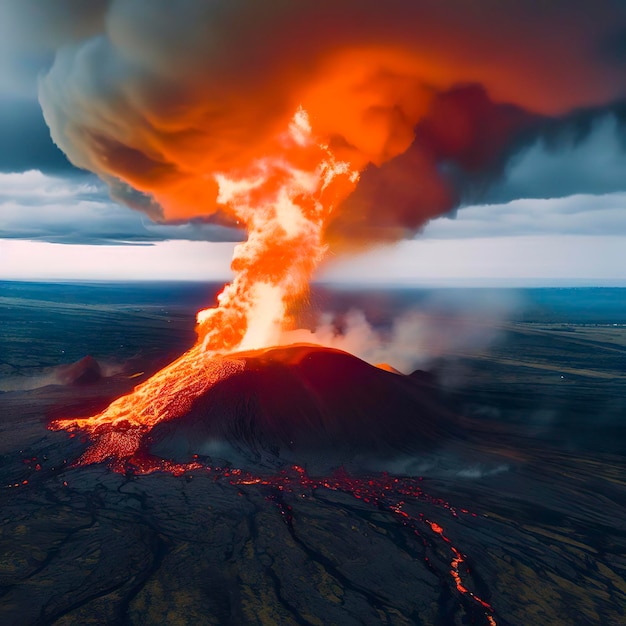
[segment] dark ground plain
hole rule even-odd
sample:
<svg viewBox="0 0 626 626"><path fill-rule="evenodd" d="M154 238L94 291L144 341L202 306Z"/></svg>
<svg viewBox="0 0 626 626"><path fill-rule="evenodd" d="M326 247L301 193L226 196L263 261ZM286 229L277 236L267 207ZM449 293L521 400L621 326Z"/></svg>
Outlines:
<svg viewBox="0 0 626 626"><path fill-rule="evenodd" d="M343 312L360 307L381 328L402 311L416 306L428 312L429 320L449 329L460 326L486 340L453 342L427 364L440 380L442 402L468 418L462 437L418 458L398 460L394 472L422 477L423 498L406 498L407 512L440 525L451 545L425 524L416 531L403 525L391 511L333 489L295 489L278 497L275 487L239 484L199 472L191 476L115 474L103 466L69 468L85 444L45 429L47 418L79 410L88 415L171 360L193 341L193 314L216 288L193 285L44 285L0 282L0 483L3 487L0 503L0 624L483 624L491 617L499 624L624 624L626 618L626 289L503 290L371 291L316 289L313 308ZM88 386L47 385L59 365L75 362L89 353L107 367L109 376ZM490 604L496 612L484 611L456 588L450 565L455 545L465 557L459 571L465 586ZM507 301L506 314L486 315L484 306Z"/></svg>

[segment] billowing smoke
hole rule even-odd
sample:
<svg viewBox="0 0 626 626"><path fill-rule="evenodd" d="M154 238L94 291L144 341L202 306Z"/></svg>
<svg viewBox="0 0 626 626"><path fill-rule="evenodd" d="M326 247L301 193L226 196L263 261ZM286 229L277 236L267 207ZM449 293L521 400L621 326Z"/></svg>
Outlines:
<svg viewBox="0 0 626 626"><path fill-rule="evenodd" d="M279 342L286 345L294 343L308 343L331 347L348 352L374 365L385 365L407 375L418 368L430 368L443 358L451 359L473 357L480 354L501 338L505 322L522 304L521 298L513 293L484 293L474 302L466 302L454 293L443 296L434 296L421 302L419 307L409 309L382 323L373 323L363 310L351 309L345 313L327 312L320 315L313 328L283 332ZM457 386L460 381L453 380L450 374L446 374L446 382Z"/></svg>
<svg viewBox="0 0 626 626"><path fill-rule="evenodd" d="M358 186L336 209L326 228L326 239L337 249L363 241L389 241L414 234L428 219L451 210L468 194L476 194L502 171L505 161L518 147L577 109L598 110L626 97L623 44L626 22L625 6L616 0L570 0L507 2L500 0L435 2L427 0L299 0L115 0L94 2L21 0L7 2L5 28L13 37L37 43L39 54L52 53L52 64L40 79L40 100L54 139L75 165L93 171L110 184L114 196L160 220L201 218L234 225L236 217L218 202L217 174L245 171L257 158L275 156L280 149L279 137L300 105L308 112L313 133L336 157L362 172ZM38 39L37 24L47 22L45 42Z"/></svg>
<svg viewBox="0 0 626 626"><path fill-rule="evenodd" d="M451 316L444 320L419 309L405 313L394 320L390 328L381 329L374 326L369 322L363 312L355 309L350 311L338 322L337 318L329 314L323 315L314 331L300 330L284 332L281 343L311 343L334 348L351 353L372 364L390 366L394 369L407 374L419 367L428 367L433 361L444 356L469 355L487 348L492 341L496 339L498 332L493 326L480 325L474 320L469 320L460 316Z"/></svg>

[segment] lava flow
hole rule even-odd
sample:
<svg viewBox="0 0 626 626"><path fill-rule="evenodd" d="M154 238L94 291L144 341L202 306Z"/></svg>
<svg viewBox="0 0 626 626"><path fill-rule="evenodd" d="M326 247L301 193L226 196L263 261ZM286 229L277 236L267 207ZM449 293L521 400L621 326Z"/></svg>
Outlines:
<svg viewBox="0 0 626 626"><path fill-rule="evenodd" d="M211 476L216 480L224 480L241 490L250 487L269 489L266 499L276 505L286 526L296 543L300 542L295 532L296 513L286 499L295 495L299 498L315 497L325 491L345 493L381 511L394 516L423 546L420 557L426 568L437 577L442 585L453 584L460 597L462 606L471 623L492 626L497 624L494 606L469 589L466 579L470 572L464 554L451 540L440 523L435 522L422 512L410 513L407 508L417 508L421 504L442 509L453 518L464 516L476 518L477 514L463 508L458 508L442 498L430 495L423 490L421 478L395 476L384 473L376 475L358 476L351 475L341 468L329 476L313 477L302 467L296 464L273 475L264 475L237 468L206 465L196 454L192 462L180 463L139 455L121 464L112 464L112 470L138 476L162 472L190 478L204 474ZM69 468L65 461L60 467L44 468L37 457L23 460L25 465L46 477L55 476ZM441 546L450 553L449 569L445 574L438 569L434 560L427 556L429 552L441 553ZM6 485L5 488L25 488L32 482L25 479L18 482ZM69 476L62 484L68 488Z"/></svg>
<svg viewBox="0 0 626 626"><path fill-rule="evenodd" d="M441 540L450 553L450 568L447 573L460 596L464 610L473 623L484 623L490 626L496 626L495 610L491 604L470 590L465 579L469 572L465 556L446 534L443 527L420 512L412 514L406 510L409 505L416 507L420 502L445 509L454 519L463 516L477 517L476 513L457 508L444 499L426 494L421 485L422 478L401 477L384 474L359 477L350 475L341 469L326 477L313 477L297 464L274 475L262 475L236 468L204 465L197 456L191 463L177 463L146 457L136 457L123 465L112 466L118 471L131 472L136 475L145 475L157 472L166 472L178 476L206 473L240 488L252 486L272 489L266 498L276 504L289 531L295 539L293 507L286 502L285 495L296 493L300 497L310 497L325 490L348 494L359 500L393 516L418 539L424 548L421 558L428 570L440 579L441 584L446 584L446 577L439 571L426 553L430 549L435 549L435 542ZM8 487L21 486L17 484Z"/></svg>
<svg viewBox="0 0 626 626"><path fill-rule="evenodd" d="M392 513L398 517L403 525L407 528L427 546L429 542L420 531L420 527L426 526L449 547L452 554L449 573L457 590L467 602L464 607L468 613L474 614L476 608L489 626L496 626L493 607L487 602L468 589L462 578L465 560L461 551L453 544L440 525L427 519L422 512L415 517L404 511L405 499L425 501L447 509L453 517L458 517L458 510L443 499L431 497L422 490L418 483L420 479L393 477L386 474L361 478L350 476L343 471L337 472L333 477L317 479L310 477L302 467L292 466L293 472L282 471L279 475L270 477L261 477L235 470L225 470L234 485L263 485L275 487L279 494L270 497L278 506L285 522L293 535L293 509L284 502L282 494L296 489L314 491L320 489L343 492L372 505L380 510ZM431 571L436 572L426 555L424 561ZM462 508L461 514L475 515Z"/></svg>
<svg viewBox="0 0 626 626"><path fill-rule="evenodd" d="M232 263L235 279L218 294L218 306L200 311L197 316L197 342L190 350L97 415L85 418L54 420L51 429L83 430L94 443L80 459L80 463L100 462L108 458L118 462L132 457L137 451L142 437L157 423L184 415L196 399L217 382L242 369L243 365L236 357L225 356L235 352L274 345L289 322L289 311L306 292L311 275L323 258L326 248L323 240L324 228L335 205L352 190L359 174L350 170L349 164L335 159L327 146L314 141L307 113L301 107L294 116L288 129L276 138L273 155L256 161L244 171L214 175L219 187L218 201L247 228L248 240L236 247Z"/></svg>

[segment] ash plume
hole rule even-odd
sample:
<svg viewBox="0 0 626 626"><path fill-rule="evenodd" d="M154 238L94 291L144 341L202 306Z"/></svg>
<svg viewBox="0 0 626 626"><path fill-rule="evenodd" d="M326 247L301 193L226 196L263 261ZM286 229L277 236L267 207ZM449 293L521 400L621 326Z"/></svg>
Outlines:
<svg viewBox="0 0 626 626"><path fill-rule="evenodd" d="M335 250L370 242L391 241L413 235L429 218L452 211L465 198L477 195L502 173L507 159L525 144L584 109L593 117L624 100L626 93L622 39L626 23L624 5L613 0L452 2L351 0L317 1L113 0L86 3L58 0L43 3L6 1L4 29L20 47L52 61L40 78L39 97L54 140L76 166L95 172L110 185L114 196L157 220L207 219L233 226L237 219L218 203L217 173L244 171L259 156L277 154L280 134L300 105L308 112L315 136L329 147L335 156L363 173L355 190L336 209L327 226L326 237ZM46 23L46 37L41 38L41 22Z"/></svg>

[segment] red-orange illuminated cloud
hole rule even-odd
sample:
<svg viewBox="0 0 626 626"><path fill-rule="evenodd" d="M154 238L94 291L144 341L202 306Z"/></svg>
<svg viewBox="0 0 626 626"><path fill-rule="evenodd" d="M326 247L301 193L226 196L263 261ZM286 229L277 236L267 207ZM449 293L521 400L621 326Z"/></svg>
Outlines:
<svg viewBox="0 0 626 626"><path fill-rule="evenodd" d="M357 234L361 237L386 240L414 232L426 219L454 207L455 189L441 172L443 160L487 170L533 120L565 114L579 107L599 106L626 96L626 74L600 52L626 22L623 10L608 0L485 2L412 0L254 1L170 1L126 0L105 4L102 34L58 48L53 66L41 82L40 97L54 139L76 165L94 171L118 188L121 182L153 198L166 220L229 214L228 207L219 207L216 174L246 171L258 158L274 158L284 149L280 137L300 105L308 112L314 136L359 171L372 164L355 198L337 208L331 239L335 246ZM458 88L464 85L477 85L484 98L458 98ZM516 106L516 119L511 121L498 107ZM409 150L406 162L386 167ZM373 192L377 207L363 197Z"/></svg>

